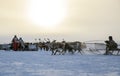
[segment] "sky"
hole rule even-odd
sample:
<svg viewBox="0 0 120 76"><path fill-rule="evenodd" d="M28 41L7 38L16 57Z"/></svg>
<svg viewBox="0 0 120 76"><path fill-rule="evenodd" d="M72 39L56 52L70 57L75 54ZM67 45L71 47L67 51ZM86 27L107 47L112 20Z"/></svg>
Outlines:
<svg viewBox="0 0 120 76"><path fill-rule="evenodd" d="M112 35L115 41L120 41L120 33L119 35L120 29L120 0L0 0L0 43L12 42L11 41L14 35L16 35L19 37L23 37L24 41L35 41L35 38L42 38L40 39L46 38L55 39L59 40L59 41L63 39L67 41L80 41L99 40L104 40L108 39L108 36Z"/></svg>

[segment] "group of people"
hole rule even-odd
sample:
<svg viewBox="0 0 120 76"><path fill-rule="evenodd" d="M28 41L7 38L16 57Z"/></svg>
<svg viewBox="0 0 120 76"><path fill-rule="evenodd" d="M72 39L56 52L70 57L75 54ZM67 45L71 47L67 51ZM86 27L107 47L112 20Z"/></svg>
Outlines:
<svg viewBox="0 0 120 76"><path fill-rule="evenodd" d="M19 38L15 35L12 40L12 42L11 46L14 51L21 50L23 50L25 47L23 39L21 37L18 39Z"/></svg>

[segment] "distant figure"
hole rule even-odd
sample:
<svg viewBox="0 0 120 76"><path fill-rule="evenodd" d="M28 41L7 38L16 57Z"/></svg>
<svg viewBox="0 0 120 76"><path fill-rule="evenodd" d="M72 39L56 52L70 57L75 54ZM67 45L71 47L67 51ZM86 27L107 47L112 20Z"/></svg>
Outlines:
<svg viewBox="0 0 120 76"><path fill-rule="evenodd" d="M19 46L19 41L16 35L15 35L13 39L12 40L12 47L14 51L17 51Z"/></svg>
<svg viewBox="0 0 120 76"><path fill-rule="evenodd" d="M24 50L25 47L23 39L20 37L19 40L19 50Z"/></svg>
<svg viewBox="0 0 120 76"><path fill-rule="evenodd" d="M117 44L113 39L112 36L109 36L109 40L104 42L106 43L106 50L105 54L107 55L111 49L112 52L113 51L116 49L117 49L118 45Z"/></svg>

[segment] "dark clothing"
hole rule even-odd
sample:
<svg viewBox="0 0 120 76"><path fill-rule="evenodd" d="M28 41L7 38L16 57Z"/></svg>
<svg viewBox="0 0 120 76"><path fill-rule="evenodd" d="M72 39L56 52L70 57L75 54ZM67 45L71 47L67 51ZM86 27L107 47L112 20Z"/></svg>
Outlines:
<svg viewBox="0 0 120 76"><path fill-rule="evenodd" d="M106 51L105 53L106 55L110 52L108 51L113 51L117 49L118 45L117 44L114 40L110 39L108 40L110 41L105 41L106 45Z"/></svg>
<svg viewBox="0 0 120 76"><path fill-rule="evenodd" d="M114 40L109 40L109 50L113 50L117 49L118 45L117 44Z"/></svg>

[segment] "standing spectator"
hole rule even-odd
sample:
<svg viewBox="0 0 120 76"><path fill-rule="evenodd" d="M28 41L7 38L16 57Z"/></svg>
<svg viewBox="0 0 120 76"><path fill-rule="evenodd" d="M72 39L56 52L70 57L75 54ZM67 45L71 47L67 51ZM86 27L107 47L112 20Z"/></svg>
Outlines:
<svg viewBox="0 0 120 76"><path fill-rule="evenodd" d="M19 41L16 35L15 35L13 39L12 40L12 47L14 51L17 51L19 46Z"/></svg>
<svg viewBox="0 0 120 76"><path fill-rule="evenodd" d="M25 47L23 39L20 37L19 40L19 48L20 50L24 50Z"/></svg>

